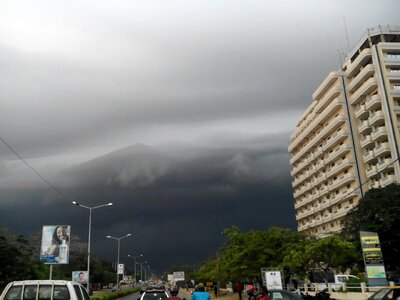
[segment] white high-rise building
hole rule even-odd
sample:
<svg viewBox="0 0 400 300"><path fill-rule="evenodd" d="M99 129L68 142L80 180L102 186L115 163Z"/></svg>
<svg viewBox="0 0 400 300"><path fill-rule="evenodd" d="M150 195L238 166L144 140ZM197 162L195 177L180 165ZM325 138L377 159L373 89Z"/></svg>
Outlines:
<svg viewBox="0 0 400 300"><path fill-rule="evenodd" d="M298 231L321 237L340 231L347 212L358 203L365 192L372 188L383 187L394 182L400 182L399 148L400 142L400 27L388 27L370 28L347 58L341 69L330 73L312 95L313 101L298 121L297 126L291 137L289 152L293 155L290 161L292 168L291 172Z"/></svg>

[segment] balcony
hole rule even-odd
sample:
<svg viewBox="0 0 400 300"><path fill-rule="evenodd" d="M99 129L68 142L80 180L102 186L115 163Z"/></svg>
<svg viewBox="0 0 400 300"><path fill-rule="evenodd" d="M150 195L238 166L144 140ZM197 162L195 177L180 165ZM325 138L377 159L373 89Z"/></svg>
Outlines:
<svg viewBox="0 0 400 300"><path fill-rule="evenodd" d="M379 162L378 163L377 168L378 172L382 172L383 170L391 168L392 170L393 168L393 160L389 158L387 158Z"/></svg>
<svg viewBox="0 0 400 300"><path fill-rule="evenodd" d="M392 183L396 183L397 181L397 180L395 175L389 175L385 176L385 177L381 179L382 186L386 186Z"/></svg>
<svg viewBox="0 0 400 300"><path fill-rule="evenodd" d="M319 102L315 109L317 113L321 113L331 102L331 100L338 96L341 92L341 88L339 87L333 87L329 92L325 94L321 100Z"/></svg>
<svg viewBox="0 0 400 300"><path fill-rule="evenodd" d="M346 191L343 195L341 199L342 201L350 199L356 197L360 198L361 197L361 193L358 188L357 190L354 190L350 192Z"/></svg>
<svg viewBox="0 0 400 300"><path fill-rule="evenodd" d="M367 64L354 79L352 79L348 87L348 90L352 93L359 88L366 79L367 78L371 77L371 76L375 71L375 69L373 65L371 64Z"/></svg>
<svg viewBox="0 0 400 300"><path fill-rule="evenodd" d="M340 160L336 163L334 167L330 169L330 171L326 174L327 178L331 177L337 174L338 174L348 167L354 165L355 163L354 161L349 159L344 159L346 160Z"/></svg>
<svg viewBox="0 0 400 300"><path fill-rule="evenodd" d="M394 97L400 97L400 89L395 88L391 90L391 96Z"/></svg>
<svg viewBox="0 0 400 300"><path fill-rule="evenodd" d="M325 165L329 165L332 161L336 160L336 159L344 154L348 153L352 148L349 143L346 143L341 146L341 147L336 149L331 153L324 159Z"/></svg>
<svg viewBox="0 0 400 300"><path fill-rule="evenodd" d="M387 73L387 78L390 80L396 80L396 81L400 80L400 72L394 72L392 71Z"/></svg>
<svg viewBox="0 0 400 300"><path fill-rule="evenodd" d="M378 94L374 95L369 99L365 102L366 108L367 110L371 110L375 109L379 107L381 107L381 100Z"/></svg>
<svg viewBox="0 0 400 300"><path fill-rule="evenodd" d="M381 186L380 181L373 180L371 181L370 182L368 186L369 186L369 189L380 188L381 188Z"/></svg>
<svg viewBox="0 0 400 300"><path fill-rule="evenodd" d="M316 143L320 142L321 140L333 131L339 126L343 124L347 119L346 117L340 114L332 120L330 124L327 126L316 136L301 150L293 156L290 160L290 164L294 164L296 161L302 157L314 147Z"/></svg>
<svg viewBox="0 0 400 300"><path fill-rule="evenodd" d="M349 137L349 132L347 131L345 131L341 133L336 133L332 136L330 140L324 144L323 145L323 150L324 152L328 152L332 146L333 146L344 140L348 137Z"/></svg>
<svg viewBox="0 0 400 300"><path fill-rule="evenodd" d="M356 105L361 99L361 97L366 95L372 92L377 86L377 80L373 77L369 79L350 97L350 101L352 105Z"/></svg>
<svg viewBox="0 0 400 300"><path fill-rule="evenodd" d="M375 156L375 155L373 150L369 150L368 152L363 155L364 163L369 163L375 159L376 159Z"/></svg>
<svg viewBox="0 0 400 300"><path fill-rule="evenodd" d="M296 210L301 207L308 204L309 203L313 201L313 197L311 196L309 196L307 197L301 201L296 203L295 206L295 208Z"/></svg>
<svg viewBox="0 0 400 300"><path fill-rule="evenodd" d="M368 110L367 112L365 104L362 104L357 110L356 108L355 114L356 118L360 118L363 117L368 116Z"/></svg>
<svg viewBox="0 0 400 300"><path fill-rule="evenodd" d="M333 190L356 180L356 178L354 175L350 174L345 174L347 175L343 175L340 177L329 186L329 189L332 190Z"/></svg>
<svg viewBox="0 0 400 300"><path fill-rule="evenodd" d="M363 50L362 50L360 54L358 56L347 68L348 76L354 76L358 71L367 61L371 59L371 49L367 48Z"/></svg>
<svg viewBox="0 0 400 300"><path fill-rule="evenodd" d="M339 107L345 104L343 99L334 99L329 105L321 114L317 115L316 116L314 120L308 125L307 126L305 130L294 138L289 146L288 150L290 152L297 147L300 142L301 142L312 133L315 131L318 126L318 124L322 123L329 115Z"/></svg>
<svg viewBox="0 0 400 300"><path fill-rule="evenodd" d="M373 142L371 136L372 135L369 135L367 136L362 140L360 142L361 147L364 148L372 144L373 144Z"/></svg>
<svg viewBox="0 0 400 300"><path fill-rule="evenodd" d="M369 122L370 121L366 120L362 122L361 123L358 128L360 134L365 134L369 133L372 129L370 126Z"/></svg>
<svg viewBox="0 0 400 300"><path fill-rule="evenodd" d="M385 139L387 139L387 129L384 127L380 127L371 133L371 137L373 141L379 141Z"/></svg>
<svg viewBox="0 0 400 300"><path fill-rule="evenodd" d="M366 170L366 174L368 178L369 176L369 178L373 176L377 175L378 171L376 166L374 164L371 168Z"/></svg>
<svg viewBox="0 0 400 300"><path fill-rule="evenodd" d="M322 96L335 82L337 80L338 72L331 72L317 89L313 94L313 96L312 94L313 100L319 100Z"/></svg>
<svg viewBox="0 0 400 300"><path fill-rule="evenodd" d="M370 116L368 120L370 125L373 126L378 126L383 123L384 123L384 115L383 111L377 111L371 115Z"/></svg>
<svg viewBox="0 0 400 300"><path fill-rule="evenodd" d="M374 150L375 156L379 156L386 155L391 152L390 146L388 142L383 142L385 143L378 144Z"/></svg>

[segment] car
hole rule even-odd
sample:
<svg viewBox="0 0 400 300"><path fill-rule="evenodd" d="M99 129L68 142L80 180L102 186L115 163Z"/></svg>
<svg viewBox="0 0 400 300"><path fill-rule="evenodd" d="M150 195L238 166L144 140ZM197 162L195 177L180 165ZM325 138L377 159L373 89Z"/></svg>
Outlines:
<svg viewBox="0 0 400 300"><path fill-rule="evenodd" d="M388 287L382 288L377 291L367 299L370 300L399 300L400 298L400 286L395 286L391 287Z"/></svg>
<svg viewBox="0 0 400 300"><path fill-rule="evenodd" d="M161 289L148 289L142 294L140 298L136 299L139 300L166 300L169 296L165 290Z"/></svg>
<svg viewBox="0 0 400 300"><path fill-rule="evenodd" d="M270 297L271 300L275 299L284 300L300 300L302 299L301 295L285 290L269 290L268 293Z"/></svg>
<svg viewBox="0 0 400 300"><path fill-rule="evenodd" d="M89 296L85 288L80 284L72 281L56 280L25 280L23 281L18 281L10 282L5 288L0 296L0 300L39 300L90 300Z"/></svg>
<svg viewBox="0 0 400 300"><path fill-rule="evenodd" d="M142 283L140 287L140 294L144 293L149 286L149 284L147 283Z"/></svg>

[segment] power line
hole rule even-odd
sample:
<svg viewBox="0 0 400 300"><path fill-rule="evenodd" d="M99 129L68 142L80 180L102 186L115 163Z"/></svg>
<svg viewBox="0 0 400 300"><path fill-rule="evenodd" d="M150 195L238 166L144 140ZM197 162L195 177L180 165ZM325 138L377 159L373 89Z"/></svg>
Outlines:
<svg viewBox="0 0 400 300"><path fill-rule="evenodd" d="M46 183L56 192L69 200L73 200L70 196L55 186L51 183L43 176L36 170L23 158L0 136L0 139L13 153L33 172Z"/></svg>

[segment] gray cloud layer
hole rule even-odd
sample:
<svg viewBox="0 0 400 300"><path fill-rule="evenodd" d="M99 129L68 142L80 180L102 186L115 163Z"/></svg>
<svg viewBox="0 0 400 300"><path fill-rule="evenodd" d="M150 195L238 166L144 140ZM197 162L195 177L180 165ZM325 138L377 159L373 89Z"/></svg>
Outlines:
<svg viewBox="0 0 400 300"><path fill-rule="evenodd" d="M103 235L135 230L139 238L129 246L141 247L155 255L162 250L178 260L199 259L210 254L221 240L218 232L233 223L257 229L274 223L294 227L287 147L296 120L310 103L312 93L328 73L339 66L338 50L347 52L347 45L343 21L347 24L350 42L353 46L367 28L381 24L397 24L400 2L396 0L376 1L372 0L338 1L323 0L245 1L241 0L171 1L120 1L90 0L86 1L4 0L0 10L0 135L37 170L52 182L88 204L113 199L120 204L106 212L96 212L95 246L98 253L112 257L104 243ZM25 228L28 224L72 223L78 235L84 236L86 212L73 207L62 197L57 195L21 163L5 145L0 145L0 213L2 221L10 227L28 234L35 227ZM163 246L154 250L150 245L154 235L164 237L162 245L181 244L173 250ZM197 257L187 249L203 249ZM124 148L139 143L152 146L144 147ZM160 266L170 264L159 260Z"/></svg>

